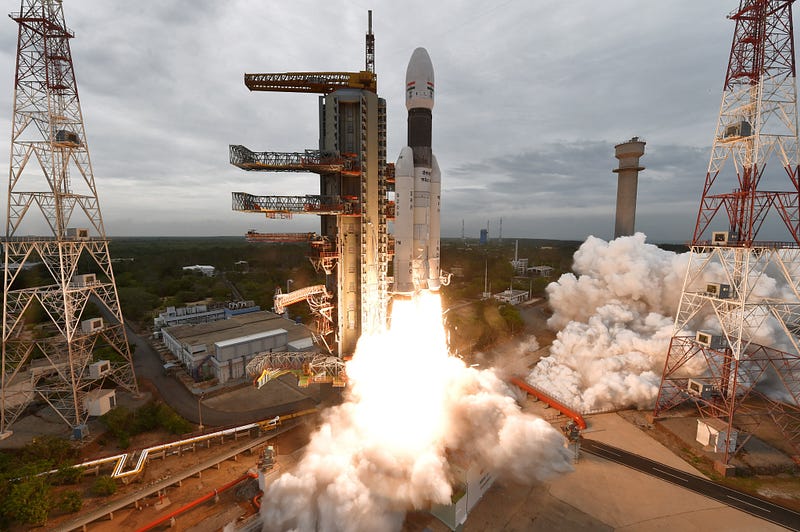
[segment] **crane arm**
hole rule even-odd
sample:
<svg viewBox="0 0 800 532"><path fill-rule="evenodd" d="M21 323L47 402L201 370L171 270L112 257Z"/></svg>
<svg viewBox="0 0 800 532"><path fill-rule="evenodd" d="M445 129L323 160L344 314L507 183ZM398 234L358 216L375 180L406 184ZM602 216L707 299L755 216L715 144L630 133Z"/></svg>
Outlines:
<svg viewBox="0 0 800 532"><path fill-rule="evenodd" d="M362 71L360 72L303 72L281 73L257 73L244 75L244 83L250 91L293 92L327 94L341 88L354 88L377 92L377 77L374 72Z"/></svg>

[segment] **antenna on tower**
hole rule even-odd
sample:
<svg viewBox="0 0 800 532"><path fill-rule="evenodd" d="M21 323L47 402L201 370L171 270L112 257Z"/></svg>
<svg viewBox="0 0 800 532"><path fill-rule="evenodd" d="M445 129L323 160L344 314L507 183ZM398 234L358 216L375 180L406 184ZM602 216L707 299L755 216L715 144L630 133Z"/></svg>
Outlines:
<svg viewBox="0 0 800 532"><path fill-rule="evenodd" d="M375 73L375 38L372 29L372 10L368 10L368 31L365 37L366 41L366 56L365 67L367 72Z"/></svg>
<svg viewBox="0 0 800 532"><path fill-rule="evenodd" d="M503 221L502 216L499 221L499 229L498 240L499 244L502 244L502 223Z"/></svg>
<svg viewBox="0 0 800 532"><path fill-rule="evenodd" d="M461 232L462 244L465 243L465 230L464 219L462 219L462 225Z"/></svg>

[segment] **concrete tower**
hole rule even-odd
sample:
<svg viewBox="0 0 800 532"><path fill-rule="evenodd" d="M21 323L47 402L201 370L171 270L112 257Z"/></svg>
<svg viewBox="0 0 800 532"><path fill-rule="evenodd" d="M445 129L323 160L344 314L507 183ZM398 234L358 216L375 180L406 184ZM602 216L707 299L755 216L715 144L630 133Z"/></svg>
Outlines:
<svg viewBox="0 0 800 532"><path fill-rule="evenodd" d="M630 141L615 145L615 156L619 161L619 168L613 170L618 176L618 182L614 238L633 235L635 228L635 217L638 181L638 173L645 168L639 165L639 159L644 153L645 142L634 136Z"/></svg>

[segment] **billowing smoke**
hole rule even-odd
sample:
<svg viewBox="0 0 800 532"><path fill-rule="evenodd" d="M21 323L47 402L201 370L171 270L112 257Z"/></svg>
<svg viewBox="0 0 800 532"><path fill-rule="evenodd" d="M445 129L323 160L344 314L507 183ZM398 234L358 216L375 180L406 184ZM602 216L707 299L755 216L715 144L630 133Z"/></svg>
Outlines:
<svg viewBox="0 0 800 532"><path fill-rule="evenodd" d="M639 233L607 242L590 236L574 255L573 273L564 274L557 282L549 284L547 292L554 315L547 321L550 327L559 331L548 356L541 360L528 377L529 382L551 393L577 409L584 412L623 406L647 407L652 405L657 392L687 265L687 256L675 254L645 243L645 235Z"/></svg>
<svg viewBox="0 0 800 532"><path fill-rule="evenodd" d="M449 503L458 479L454 463L495 471L498 476L529 483L571 470L570 457L561 434L541 419L522 413L502 380L492 371L465 367L462 361L447 354L438 296L430 296L395 303L390 332L361 339L355 356L347 365L349 384L345 403L325 411L322 425L315 433L295 471L283 475L270 486L263 499L262 512L266 530L400 530L406 510L428 508L431 503Z"/></svg>
<svg viewBox="0 0 800 532"><path fill-rule="evenodd" d="M549 356L541 359L526 380L580 411L585 412L633 407L651 409L657 395L690 255L673 253L646 243L643 233L607 242L590 236L574 255L573 273L567 273L546 288L553 313L547 325L558 332ZM768 275L754 275L752 279L754 299L780 296L788 290L785 284ZM764 320L750 334L757 343L772 344L778 328L774 319L764 315ZM724 281L725 276L719 263L711 263L703 271L703 277L695 280L690 290L698 290L706 283ZM698 314L690 325L695 328L718 333L718 326L708 315ZM703 370L702 361L696 360L685 368L688 373Z"/></svg>

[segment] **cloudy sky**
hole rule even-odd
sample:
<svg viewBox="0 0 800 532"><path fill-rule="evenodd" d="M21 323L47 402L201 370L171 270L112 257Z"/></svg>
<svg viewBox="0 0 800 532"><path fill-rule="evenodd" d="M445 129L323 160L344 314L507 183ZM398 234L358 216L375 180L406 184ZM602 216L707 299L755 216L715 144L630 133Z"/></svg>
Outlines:
<svg viewBox="0 0 800 532"><path fill-rule="evenodd" d="M67 23L76 36L71 45L89 146L108 235L240 235L252 227L261 231L310 231L318 227L316 218L300 216L286 223L231 211L230 191L267 195L318 193L318 177L312 174L272 174L245 172L228 164L228 144L243 144L257 151L297 151L318 146L317 99L310 94L251 93L242 85L244 72L363 70L367 9L373 10L379 92L388 102L388 154L394 160L406 137L403 86L407 61L416 46L426 46L434 64L437 88L433 140L443 176L443 236L460 236L463 219L467 236L475 236L489 222L494 237L502 216L504 237L577 239L612 236L616 189L614 145L637 135L646 140L645 171L640 175L637 227L655 241L686 241L693 229L716 120L734 24L725 16L739 4L734 0L613 1L501 0L496 2L408 0L404 2L368 1L143 0L136 2L64 0ZM7 18L0 30L0 128L10 132L17 25ZM6 2L7 11L17 10L16 2ZM7 149L0 163L8 168Z"/></svg>

